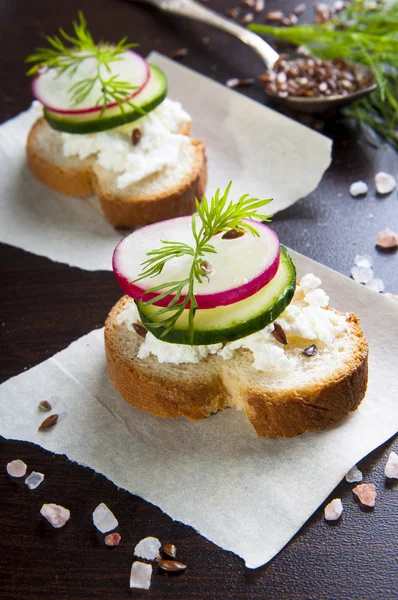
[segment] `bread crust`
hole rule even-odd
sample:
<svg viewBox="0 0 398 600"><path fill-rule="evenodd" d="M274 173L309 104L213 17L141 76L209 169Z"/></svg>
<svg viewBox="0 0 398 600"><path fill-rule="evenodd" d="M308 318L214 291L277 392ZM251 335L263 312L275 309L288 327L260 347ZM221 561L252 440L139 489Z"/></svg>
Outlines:
<svg viewBox="0 0 398 600"><path fill-rule="evenodd" d="M127 228L144 225L163 220L192 214L195 209L195 198L202 199L207 181L207 167L204 145L198 140L190 140L195 156L193 167L182 182L150 197L146 196L138 196L123 190L116 193L105 186L101 173L101 168L95 168L95 160L91 157L82 160L77 157L63 157L62 142L59 132L53 131L42 116L32 126L27 139L27 159L30 170L40 181L55 191L68 196L83 197L96 193L98 194L105 217L114 227ZM52 152L44 152L41 139L48 139ZM182 133L188 136L191 130L188 123Z"/></svg>
<svg viewBox="0 0 398 600"><path fill-rule="evenodd" d="M143 340L133 331L128 331L126 327L117 323L116 317L132 299L125 295L111 310L105 325L105 348L110 379L126 401L140 409L150 412L156 416L175 418L183 416L193 420L198 420L234 404L243 408L258 436L290 438L304 432L320 430L340 421L358 407L366 392L368 369L368 346L361 329L358 318L352 313L348 319L353 347L351 361L338 371L325 383L275 392L252 384L245 376L246 367L242 368L232 359L226 363L221 357L210 355L198 364L160 365L155 357L149 357L141 360L137 358L139 348Z"/></svg>

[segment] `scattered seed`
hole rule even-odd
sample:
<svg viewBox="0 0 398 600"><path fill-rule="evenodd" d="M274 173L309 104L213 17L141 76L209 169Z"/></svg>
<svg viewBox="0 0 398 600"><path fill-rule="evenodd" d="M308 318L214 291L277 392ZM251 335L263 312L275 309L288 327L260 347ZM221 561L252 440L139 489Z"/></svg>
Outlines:
<svg viewBox="0 0 398 600"><path fill-rule="evenodd" d="M184 58L188 53L188 49L184 48L180 48L170 52L168 56L172 59L177 59Z"/></svg>
<svg viewBox="0 0 398 600"><path fill-rule="evenodd" d="M370 507L374 507L377 495L375 487L373 484L361 484L352 489L352 491L358 498L362 505Z"/></svg>
<svg viewBox="0 0 398 600"><path fill-rule="evenodd" d="M282 327L282 326L277 323L274 323L274 329L271 333L276 340L277 341L282 344L284 345L288 344L286 335Z"/></svg>
<svg viewBox="0 0 398 600"><path fill-rule="evenodd" d="M6 466L7 473L12 477L16 477L17 478L25 476L27 469L27 465L21 460L19 458L8 463Z"/></svg>
<svg viewBox="0 0 398 600"><path fill-rule="evenodd" d="M145 340L147 334L147 330L144 325L143 325L140 323L133 323L133 327L135 331L139 336L144 338Z"/></svg>
<svg viewBox="0 0 398 600"><path fill-rule="evenodd" d="M160 559L158 563L159 568L165 571L170 572L179 572L183 571L187 568L186 565L180 562L171 560L166 560Z"/></svg>
<svg viewBox="0 0 398 600"><path fill-rule="evenodd" d="M255 83L255 79L253 78L232 78L228 80L227 79L226 86L230 88L235 88L241 86L241 87L245 86L249 86Z"/></svg>
<svg viewBox="0 0 398 600"><path fill-rule="evenodd" d="M244 24L248 24L252 22L253 22L254 18L254 14L252 13L248 13L241 19L241 23Z"/></svg>
<svg viewBox="0 0 398 600"><path fill-rule="evenodd" d="M317 354L318 350L317 346L314 344L312 344L304 349L302 352L303 355L309 357L315 356Z"/></svg>
<svg viewBox="0 0 398 600"><path fill-rule="evenodd" d="M302 3L298 5L293 9L293 13L296 15L301 15L306 9L306 4L304 3Z"/></svg>
<svg viewBox="0 0 398 600"><path fill-rule="evenodd" d="M379 194L384 195L391 193L396 187L397 183L395 178L391 175L384 172L380 172L375 175L375 181L376 189Z"/></svg>
<svg viewBox="0 0 398 600"><path fill-rule="evenodd" d="M165 543L164 545L163 543L162 549L163 553L170 557L175 558L177 553L177 550L175 545L170 543Z"/></svg>
<svg viewBox="0 0 398 600"><path fill-rule="evenodd" d="M118 546L121 540L121 537L119 533L115 532L107 535L104 540L106 545L111 547L112 546Z"/></svg>
<svg viewBox="0 0 398 600"><path fill-rule="evenodd" d="M240 12L240 9L236 7L237 8L232 8L227 10L225 15L232 19L236 20L239 16Z"/></svg>
<svg viewBox="0 0 398 600"><path fill-rule="evenodd" d="M236 239L243 236L245 232L244 231L243 229L230 229L222 235L222 239L226 239L228 240L232 239Z"/></svg>
<svg viewBox="0 0 398 600"><path fill-rule="evenodd" d="M272 11L269 11L266 15L266 20L269 21L274 22L281 22L285 17L284 13L281 11L276 10Z"/></svg>
<svg viewBox="0 0 398 600"><path fill-rule="evenodd" d="M135 146L140 142L142 135L142 133L140 129L138 128L134 128L132 134L132 140L133 146Z"/></svg>
<svg viewBox="0 0 398 600"><path fill-rule="evenodd" d="M331 521L335 521L339 519L343 511L343 507L341 499L337 498L331 501L324 509L324 514L325 520Z"/></svg>
<svg viewBox="0 0 398 600"><path fill-rule="evenodd" d="M40 431L48 429L54 426L57 422L59 414L53 414L46 418L40 425L38 429Z"/></svg>
<svg viewBox="0 0 398 600"><path fill-rule="evenodd" d="M40 401L38 405L38 408L43 411L50 411L52 410L52 406L51 405L48 401L44 400L45 401Z"/></svg>
<svg viewBox="0 0 398 600"><path fill-rule="evenodd" d="M206 260L205 260L200 263L200 270L207 274L211 273L213 269L212 265Z"/></svg>

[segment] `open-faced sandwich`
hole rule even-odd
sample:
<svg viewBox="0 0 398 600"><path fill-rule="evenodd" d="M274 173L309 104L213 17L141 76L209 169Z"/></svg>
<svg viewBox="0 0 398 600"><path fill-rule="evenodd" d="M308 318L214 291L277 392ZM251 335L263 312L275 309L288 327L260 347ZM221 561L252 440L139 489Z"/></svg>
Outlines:
<svg viewBox="0 0 398 600"><path fill-rule="evenodd" d="M206 161L203 143L189 137L191 119L179 103L167 98L167 80L164 72L135 53L125 39L114 45L102 42L95 44L80 13L78 23L74 23L74 35L70 36L60 29L60 35L48 39L50 47L40 49L27 60L34 64L29 73L35 76L32 87L34 96L43 106L43 114L32 127L27 140L27 154L29 167L38 179L56 191L71 196L88 196L94 192L98 194L105 217L115 226L126 228L190 214L195 210L195 198L203 198L206 182Z"/></svg>
<svg viewBox="0 0 398 600"><path fill-rule="evenodd" d="M187 417L196 421L227 407L234 406L244 410L258 435L272 437L291 437L306 431L320 430L339 421L358 407L365 394L367 382L368 347L356 315L351 313L342 314L332 309L317 277L308 273L297 284L295 266L274 231L262 222L269 218L260 211L269 201L244 196L235 203L228 201L229 185L224 194L217 192L211 201L197 202L196 214L144 227L123 239L116 248L113 260L114 271L120 286L126 294L113 308L106 322L105 341L109 373L113 384L127 402L160 417Z"/></svg>

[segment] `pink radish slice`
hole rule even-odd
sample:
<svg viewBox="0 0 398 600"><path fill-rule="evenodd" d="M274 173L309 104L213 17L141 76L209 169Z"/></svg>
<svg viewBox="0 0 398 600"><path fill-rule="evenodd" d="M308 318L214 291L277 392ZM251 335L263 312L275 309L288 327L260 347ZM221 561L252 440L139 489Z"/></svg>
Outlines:
<svg viewBox="0 0 398 600"><path fill-rule="evenodd" d="M215 246L216 254L209 253L203 258L210 263L212 268L208 279L204 277L202 283L195 282L195 296L199 308L208 309L235 303L252 296L273 279L278 269L280 257L280 248L277 234L262 222L249 221L258 230L259 238L248 232L236 239L224 239L221 233L213 237L210 243ZM113 269L120 287L128 295L137 300L145 301L156 297L161 291L146 293L148 289L168 282L181 280L187 277L192 260L190 256L180 257L168 262L160 275L131 283L142 273L142 263L147 259L146 252L161 247L161 240L185 242L190 245L194 244L191 228L191 217L181 217L143 227L120 241L113 254ZM168 306L174 295L170 295L155 304L163 307ZM181 302L185 297L184 292L181 297Z"/></svg>
<svg viewBox="0 0 398 600"><path fill-rule="evenodd" d="M92 75L96 67L96 60L90 58L82 62L81 66L71 78L67 72L57 78L54 70L50 69L36 76L32 82L32 92L34 97L44 105L47 109L56 113L76 115L98 112L102 111L102 106L96 106L95 102L101 94L100 83L96 84L89 96L76 108L71 108L70 94L69 90L73 84ZM133 91L123 102L129 101L142 91L149 80L150 72L148 64L144 58L133 51L129 50L123 53L121 60L110 63L111 73L106 73L107 78L117 73L123 81L128 81L136 87ZM106 105L107 109L117 106L116 101Z"/></svg>

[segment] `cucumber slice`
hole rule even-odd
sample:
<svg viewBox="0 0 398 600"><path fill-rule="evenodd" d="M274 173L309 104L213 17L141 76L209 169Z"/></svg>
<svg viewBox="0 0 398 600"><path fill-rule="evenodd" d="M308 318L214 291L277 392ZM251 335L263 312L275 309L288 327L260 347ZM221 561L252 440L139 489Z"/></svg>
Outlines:
<svg viewBox="0 0 398 600"><path fill-rule="evenodd" d="M195 328L193 345L205 345L223 342L230 342L247 336L262 329L273 321L281 314L291 301L296 287L296 273L295 268L285 248L281 246L280 264L275 277L257 293L246 299L231 305L204 310L197 309L194 322ZM164 327L158 326L154 327L154 323L158 323L167 317L167 313L153 318L153 314L160 308L152 305L146 305L142 302L136 301L142 322L149 331L156 337L170 343L189 344L188 319L188 309L177 320L175 327L162 336L165 331Z"/></svg>
<svg viewBox="0 0 398 600"><path fill-rule="evenodd" d="M94 133L121 126L134 121L142 117L144 113L148 113L158 106L167 96L167 78L163 71L154 65L149 65L150 75L148 82L144 87L131 101L132 105L125 104L123 113L119 106L114 106L105 110L102 116L92 112L84 113L66 114L54 112L48 109L44 108L44 116L51 127L56 130L70 133L81 134Z"/></svg>

